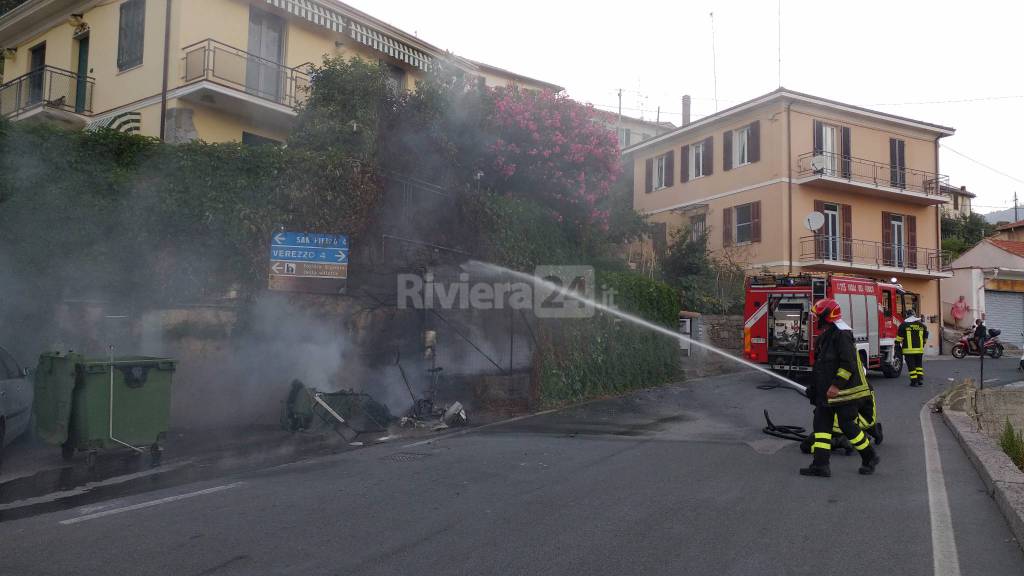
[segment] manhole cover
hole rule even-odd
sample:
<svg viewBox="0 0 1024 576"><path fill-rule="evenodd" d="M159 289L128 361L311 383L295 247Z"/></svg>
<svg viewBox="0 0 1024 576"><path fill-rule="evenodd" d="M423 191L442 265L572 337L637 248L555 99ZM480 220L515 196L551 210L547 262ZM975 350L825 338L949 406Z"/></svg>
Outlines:
<svg viewBox="0 0 1024 576"><path fill-rule="evenodd" d="M425 453L403 452L399 453L393 454L385 458L387 460L393 462L407 462L421 459L430 455Z"/></svg>

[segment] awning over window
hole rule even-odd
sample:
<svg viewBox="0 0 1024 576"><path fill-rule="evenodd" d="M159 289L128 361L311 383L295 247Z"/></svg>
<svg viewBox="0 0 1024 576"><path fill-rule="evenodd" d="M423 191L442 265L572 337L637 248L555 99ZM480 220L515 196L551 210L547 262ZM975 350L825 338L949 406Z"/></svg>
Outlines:
<svg viewBox="0 0 1024 576"><path fill-rule="evenodd" d="M141 126L141 114L135 110L131 112L125 112L103 120L97 120L89 123L85 128L86 131L95 131L105 127L117 131L127 133L139 133Z"/></svg>
<svg viewBox="0 0 1024 576"><path fill-rule="evenodd" d="M425 53L415 49L376 30L354 22L350 22L349 33L352 38L361 43L381 52L425 71L430 71L432 61L431 57Z"/></svg>
<svg viewBox="0 0 1024 576"><path fill-rule="evenodd" d="M272 5L313 23L327 28L335 32L344 33L345 23L343 16L338 12L322 6L310 0L266 0L267 3Z"/></svg>

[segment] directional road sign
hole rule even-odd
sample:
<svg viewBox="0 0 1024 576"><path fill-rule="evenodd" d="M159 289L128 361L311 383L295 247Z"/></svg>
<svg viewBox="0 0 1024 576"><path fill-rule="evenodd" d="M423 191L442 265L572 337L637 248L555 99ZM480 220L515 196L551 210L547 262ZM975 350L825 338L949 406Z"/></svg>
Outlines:
<svg viewBox="0 0 1024 576"><path fill-rule="evenodd" d="M275 290L321 293L343 293L348 272L349 238L344 235L304 232L293 232L281 231L272 234L270 246L270 289Z"/></svg>

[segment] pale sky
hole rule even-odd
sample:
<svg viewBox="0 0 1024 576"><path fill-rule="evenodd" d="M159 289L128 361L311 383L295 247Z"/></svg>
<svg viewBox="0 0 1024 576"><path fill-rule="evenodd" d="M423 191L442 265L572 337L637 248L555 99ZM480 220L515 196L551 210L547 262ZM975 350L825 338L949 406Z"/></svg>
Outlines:
<svg viewBox="0 0 1024 576"><path fill-rule="evenodd" d="M607 110L616 109L618 88L623 89L623 113L652 120L661 105L661 118L679 125L681 95L692 94L694 118L715 112L711 11L714 15L718 106L724 108L778 88L778 5L776 0L701 0L662 2L648 0L608 3L577 0L523 0L499 2L483 0L346 0L349 4L453 53L567 87L569 96ZM1024 206L1024 167L1016 134L1024 134L1024 76L1021 72L1024 3L987 1L957 2L904 0L828 2L805 0L781 0L783 87L955 128L957 135L941 140L940 172L977 194L975 210L983 213L1012 206L1014 190ZM991 167L983 167L955 152Z"/></svg>

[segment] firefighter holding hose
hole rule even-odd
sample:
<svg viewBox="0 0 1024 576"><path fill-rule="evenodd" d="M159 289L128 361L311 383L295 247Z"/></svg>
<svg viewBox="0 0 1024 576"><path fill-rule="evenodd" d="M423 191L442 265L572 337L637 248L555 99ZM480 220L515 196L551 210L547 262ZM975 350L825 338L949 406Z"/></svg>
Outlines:
<svg viewBox="0 0 1024 576"><path fill-rule="evenodd" d="M872 474L880 461L868 437L857 424L858 410L863 400L872 395L855 346L852 330L841 318L842 314L840 307L834 299L826 298L818 301L811 307L811 312L817 319L818 336L815 342L815 358L811 383L807 389L807 395L815 407L813 425L812 464L799 470L801 475L810 476L831 477L830 460L832 444L833 422L837 422L840 429L861 456L862 464L858 472L865 475Z"/></svg>

